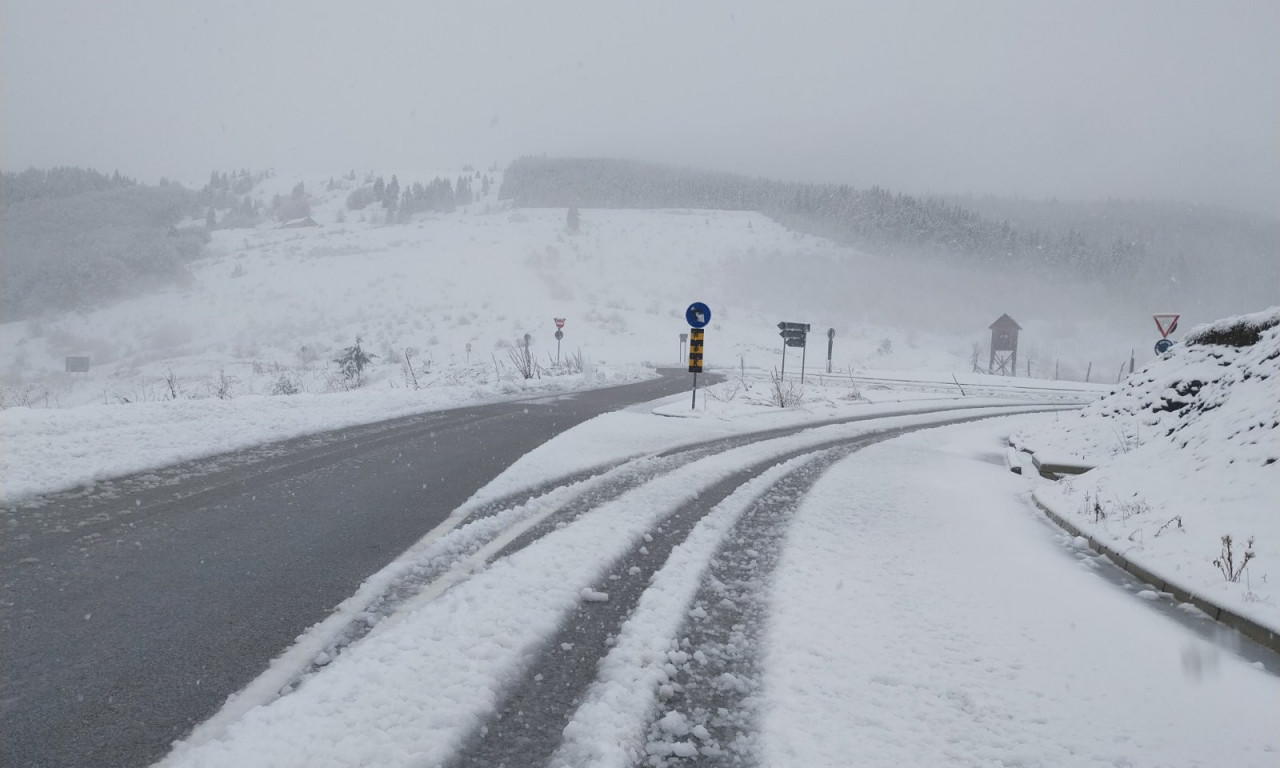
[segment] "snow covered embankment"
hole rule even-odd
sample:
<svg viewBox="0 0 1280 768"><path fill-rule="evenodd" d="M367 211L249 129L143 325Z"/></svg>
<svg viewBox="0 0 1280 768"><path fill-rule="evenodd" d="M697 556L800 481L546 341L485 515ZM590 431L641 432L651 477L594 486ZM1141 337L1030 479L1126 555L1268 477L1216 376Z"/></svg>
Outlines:
<svg viewBox="0 0 1280 768"><path fill-rule="evenodd" d="M1280 633L1280 611L1275 580L1280 579L1280 462L1280 306L1262 312L1228 319L1193 329L1178 346L1130 377L1120 388L1079 412L1061 415L1048 429L1018 433L1011 439L1016 447L1041 454L1074 456L1096 469L1036 491L1038 501L1129 560L1168 581Z"/></svg>

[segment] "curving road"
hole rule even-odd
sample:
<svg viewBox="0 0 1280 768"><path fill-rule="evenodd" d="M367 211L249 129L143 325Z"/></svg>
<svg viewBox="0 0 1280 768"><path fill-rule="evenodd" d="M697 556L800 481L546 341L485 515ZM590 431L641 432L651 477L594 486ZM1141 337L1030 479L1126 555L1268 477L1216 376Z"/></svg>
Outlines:
<svg viewBox="0 0 1280 768"><path fill-rule="evenodd" d="M0 547L0 766L147 766L260 673L301 631L321 620L367 578L444 520L449 513L523 454L561 432L601 413L679 392L688 387L688 377L669 370L660 379L572 395L435 412L283 442L99 484L90 492L56 494L21 508L0 509L5 534Z"/></svg>

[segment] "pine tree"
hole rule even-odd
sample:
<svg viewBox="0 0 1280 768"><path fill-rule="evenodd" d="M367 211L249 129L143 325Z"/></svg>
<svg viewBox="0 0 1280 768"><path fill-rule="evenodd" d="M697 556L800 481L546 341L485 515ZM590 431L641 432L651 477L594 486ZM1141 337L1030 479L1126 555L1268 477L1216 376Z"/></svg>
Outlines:
<svg viewBox="0 0 1280 768"><path fill-rule="evenodd" d="M389 184L387 184L383 192L382 200L383 207L391 213L394 213L399 204L400 192L400 186L397 178L394 174Z"/></svg>
<svg viewBox="0 0 1280 768"><path fill-rule="evenodd" d="M360 386L363 371L377 356L365 352L362 348L362 338L357 335L354 345L344 349L341 355L334 360L346 380L356 386Z"/></svg>

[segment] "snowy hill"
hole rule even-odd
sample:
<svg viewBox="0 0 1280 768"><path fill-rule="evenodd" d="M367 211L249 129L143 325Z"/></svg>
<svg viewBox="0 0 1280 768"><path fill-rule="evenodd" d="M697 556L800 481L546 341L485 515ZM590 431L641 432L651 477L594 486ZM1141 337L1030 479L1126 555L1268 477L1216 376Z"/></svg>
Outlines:
<svg viewBox="0 0 1280 768"><path fill-rule="evenodd" d="M783 319L835 330L834 369L917 369L969 371L975 344L985 349L986 324L1014 303L1024 328L1024 358L1033 359L1037 376L1060 368L1062 377L1080 379L1097 356L1093 380L1129 354L1127 333L1062 318L1013 285L985 293L961 284L963 274L907 273L889 260L878 260L823 239L794 233L755 213L693 210L584 210L579 232L567 233L565 209L511 209L496 199L496 189L454 212L421 214L389 226L380 205L349 211L346 201L359 182L281 176L259 180L251 194L264 205L305 182L315 227L286 227L273 219L249 229L218 229L181 290L148 293L104 308L0 324L0 347L7 351L2 378L4 406L50 407L346 389L331 362L358 337L376 359L363 386L381 388L413 386L403 361L407 350L420 383L470 383L500 376L508 348L530 333L532 353L543 367L555 358L552 317L567 317L562 354L579 353L597 365L678 364L683 309L692 299L707 301L715 311L707 342L708 366L776 368L780 352L774 325ZM87 376L64 373L66 356L88 356L92 367Z"/></svg>
<svg viewBox="0 0 1280 768"><path fill-rule="evenodd" d="M1230 318L1193 329L1179 345L1132 376L1120 388L1077 413L1061 415L1051 429L1017 435L1014 443L1041 456L1070 457L1097 468L1038 494L1058 512L1121 551L1124 556L1195 592L1201 593L1269 627L1280 628L1280 603L1272 579L1280 578L1280 548L1275 514L1280 508L1280 332L1280 306L1256 314Z"/></svg>
<svg viewBox="0 0 1280 768"><path fill-rule="evenodd" d="M564 208L514 209L496 198L500 173L457 210L391 217L376 203L353 208L349 200L368 184L349 178L238 175L224 196L253 227L228 228L236 209L216 209L210 243L178 289L154 290L108 306L0 324L0 433L14 449L0 456L6 499L315 431L468 403L592 387L652 375L652 367L682 365L679 334L688 330L682 312L695 299L713 307L705 348L707 369L764 377L782 364L778 321L811 323L814 335L806 358L809 374L825 372L825 330L834 329L832 371L896 381L928 379L932 388L979 382L973 363L986 364L987 323L1009 309L1023 326L1019 373L1079 380L1125 361L1136 332L1094 316L1079 320L1053 303L1079 303L1069 292L1011 282L986 289L960 271L901 264L787 229L760 214L739 211L584 209L573 233ZM371 363L352 378L336 363L357 341ZM526 333L535 379L516 370ZM68 373L63 366L69 356L89 358L88 373ZM566 318L558 364L553 318ZM204 227L208 218L199 210L182 227ZM789 377L800 373L794 349L785 366Z"/></svg>

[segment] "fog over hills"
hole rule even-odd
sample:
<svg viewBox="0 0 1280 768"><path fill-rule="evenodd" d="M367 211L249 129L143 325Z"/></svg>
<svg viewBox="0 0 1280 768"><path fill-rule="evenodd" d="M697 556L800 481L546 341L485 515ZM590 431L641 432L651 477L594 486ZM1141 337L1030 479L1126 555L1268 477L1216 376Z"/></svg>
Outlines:
<svg viewBox="0 0 1280 768"><path fill-rule="evenodd" d="M1277 222L1255 214L1132 201L1089 203L922 199L877 188L795 184L615 159L525 158L507 168L298 177L245 170L214 172L200 190L72 169L4 174L0 209L5 281L0 341L13 352L5 368L6 403L122 401L176 396L176 387L161 384L175 372L188 379L187 395L227 389L216 383L232 369L241 393L342 389L331 363L358 335L383 361L368 383L402 387L413 358L435 374L504 362L507 349L531 332L544 355L555 354L544 326L551 316L569 316L569 349L612 364L673 363L683 307L698 298L716 309L708 365L777 366L776 322L808 322L837 333L834 368L921 368L960 371L986 366L987 324L1007 312L1024 327L1018 375L1113 381L1133 349L1139 361L1150 357L1152 312L1183 312L1184 326L1275 304ZM96 376L75 378L61 371L66 355L90 355Z"/></svg>

